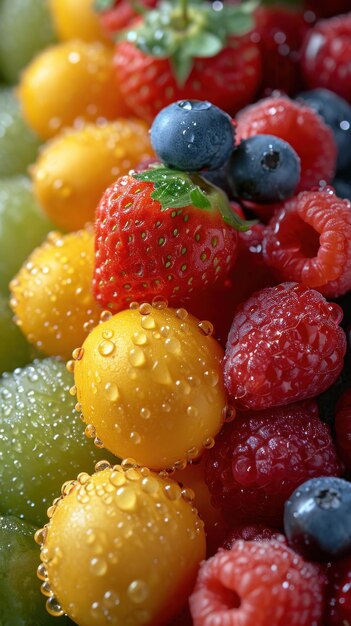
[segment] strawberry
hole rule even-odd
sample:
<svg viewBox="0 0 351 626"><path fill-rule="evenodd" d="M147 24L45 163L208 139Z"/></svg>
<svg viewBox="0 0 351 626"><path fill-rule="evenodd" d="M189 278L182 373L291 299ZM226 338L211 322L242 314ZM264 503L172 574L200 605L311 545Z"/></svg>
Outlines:
<svg viewBox="0 0 351 626"><path fill-rule="evenodd" d="M126 28L138 15L132 3L128 0L96 0L95 5L96 9L99 13L100 22L103 28L108 34L112 34ZM157 4L157 0L141 0L141 5L151 8Z"/></svg>
<svg viewBox="0 0 351 626"><path fill-rule="evenodd" d="M144 14L143 18L125 35L126 40L117 42L114 63L122 93L131 110L138 116L150 122L160 110L175 100L190 99L208 100L233 115L253 99L261 79L261 57L258 44L251 41L248 33L254 23L249 12L252 8L251 2L235 5L192 1L189 5L183 0L184 10L169 2L162 3L158 9Z"/></svg>
<svg viewBox="0 0 351 626"><path fill-rule="evenodd" d="M229 272L235 261L237 244L237 229L246 229L246 225L232 210L224 194L197 175L168 169L163 166L156 166L148 171L119 178L104 194L98 207L95 226L96 238L96 257L93 287L95 297L102 306L115 312L128 307L131 301L147 301L156 296L162 296L172 304L178 305L195 293L223 279Z"/></svg>

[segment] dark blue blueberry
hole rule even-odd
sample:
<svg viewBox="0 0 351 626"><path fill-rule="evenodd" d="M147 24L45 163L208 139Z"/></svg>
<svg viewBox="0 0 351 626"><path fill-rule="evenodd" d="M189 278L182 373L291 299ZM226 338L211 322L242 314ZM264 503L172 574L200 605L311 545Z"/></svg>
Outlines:
<svg viewBox="0 0 351 626"><path fill-rule="evenodd" d="M351 552L351 483L337 477L322 477L308 480L295 490L285 505L284 520L284 527L286 536L291 547L309 559L316 560L334 559L345 555Z"/></svg>
<svg viewBox="0 0 351 626"><path fill-rule="evenodd" d="M229 182L229 161L227 161L222 167L215 170L206 170L200 172L203 177L214 185L222 189L230 199L233 196L232 191Z"/></svg>
<svg viewBox="0 0 351 626"><path fill-rule="evenodd" d="M163 163L172 168L187 171L199 171L205 169L218 169L228 160L234 147L235 139L235 130L230 116L219 108L207 101L184 100L173 103L161 110L155 118L151 127L151 142L157 156Z"/></svg>
<svg viewBox="0 0 351 626"><path fill-rule="evenodd" d="M277 137L270 135L257 135L242 141L233 153L230 161L229 180L234 196L242 199L264 204L278 202L293 196L300 179L300 160L296 152L288 143Z"/></svg>
<svg viewBox="0 0 351 626"><path fill-rule="evenodd" d="M338 197L343 199L347 199L351 201L351 181L346 180L342 179L336 178L331 184L334 188Z"/></svg>
<svg viewBox="0 0 351 626"><path fill-rule="evenodd" d="M351 107L348 102L330 90L321 88L316 89L299 94L298 99L302 100L309 106L318 112L328 126L332 129L338 149L337 172L346 169L351 163Z"/></svg>

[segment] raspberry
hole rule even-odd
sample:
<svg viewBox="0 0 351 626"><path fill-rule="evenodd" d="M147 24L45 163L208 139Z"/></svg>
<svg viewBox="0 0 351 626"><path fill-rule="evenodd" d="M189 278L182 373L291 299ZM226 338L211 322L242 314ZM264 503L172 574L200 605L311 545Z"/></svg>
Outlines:
<svg viewBox="0 0 351 626"><path fill-rule="evenodd" d="M351 470L351 389L347 389L340 398L336 408L335 420L336 442L337 449L340 457L343 461L348 469Z"/></svg>
<svg viewBox="0 0 351 626"><path fill-rule="evenodd" d="M262 100L242 110L237 117L237 137L243 139L259 134L275 135L288 142L294 148L301 160L301 177L297 192L319 185L321 180L331 182L335 172L337 153L336 143L332 132L317 113L310 108L286 98L280 97L270 97Z"/></svg>
<svg viewBox="0 0 351 626"><path fill-rule="evenodd" d="M287 543L284 535L277 530L266 526L265 524L255 524L247 525L243 524L232 529L226 538L222 545L223 548L229 550L233 547L235 542L240 540L249 541L258 541L258 542L274 540Z"/></svg>
<svg viewBox="0 0 351 626"><path fill-rule="evenodd" d="M351 289L351 201L339 199L330 187L322 191L304 192L286 202L283 208L274 216L265 232L263 244L265 261L276 270L277 279L297 281L307 286L318 290L327 297L334 298L344 294Z"/></svg>
<svg viewBox="0 0 351 626"><path fill-rule="evenodd" d="M321 87L327 88L351 102L351 13L326 20L319 21L308 34L303 45L301 65L306 83L310 88Z"/></svg>
<svg viewBox="0 0 351 626"><path fill-rule="evenodd" d="M322 617L324 580L321 576L317 567L305 561L290 549L278 542L247 542L241 541L236 543L230 551L221 550L213 557L203 564L200 568L194 591L189 600L194 626L273 626L320 626Z"/></svg>
<svg viewBox="0 0 351 626"><path fill-rule="evenodd" d="M339 475L342 468L337 456L328 427L319 420L317 406L314 400L302 403L253 413L239 415L233 422L225 425L217 439L215 446L207 454L205 460L205 479L211 493L213 505L222 509L225 517L233 522L244 521L249 523L260 522L281 526L285 501L298 486L310 478L331 475Z"/></svg>
<svg viewBox="0 0 351 626"><path fill-rule="evenodd" d="M336 381L343 367L343 360L346 350L346 337L344 332L338 325L342 318L342 309L336 304L327 302L320 293L296 283L283 283L274 287L268 287L252 295L248 300L238 307L229 335L224 360L224 376L227 389L239 408L250 409L261 409L290 403L319 395Z"/></svg>
<svg viewBox="0 0 351 626"><path fill-rule="evenodd" d="M327 600L327 607L325 619L326 621L326 626L348 626L351 622L351 557L349 556L344 559L336 561L330 564L327 571L328 577Z"/></svg>

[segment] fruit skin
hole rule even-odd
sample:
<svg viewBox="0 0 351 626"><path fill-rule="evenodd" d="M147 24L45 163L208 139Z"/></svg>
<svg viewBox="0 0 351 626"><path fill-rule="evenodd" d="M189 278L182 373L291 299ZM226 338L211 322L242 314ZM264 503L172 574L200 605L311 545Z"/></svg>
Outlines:
<svg viewBox="0 0 351 626"><path fill-rule="evenodd" d="M307 190L319 185L320 181L331 182L336 168L337 148L333 134L331 130L315 111L286 97L269 97L261 100L247 107L237 115L237 139L246 139L258 134L268 134L277 136L289 143L301 159L301 177L297 191Z"/></svg>
<svg viewBox="0 0 351 626"><path fill-rule="evenodd" d="M87 124L81 129L68 129L60 133L43 147L35 164L31 169L34 191L40 205L57 227L70 232L84 227L86 223L94 220L96 207L105 189L119 177L126 174L142 159L151 158L153 154L146 124L141 121L121 118L113 122L97 125Z"/></svg>
<svg viewBox="0 0 351 626"><path fill-rule="evenodd" d="M117 32L122 30L131 24L138 16L134 9L131 5L129 0L115 0L114 4L110 9L104 10L99 10L99 18L103 29L113 40L113 37ZM141 0L140 5L152 8L156 6L158 0Z"/></svg>
<svg viewBox="0 0 351 626"><path fill-rule="evenodd" d="M256 135L246 140L242 140L237 148L233 153L230 160L229 179L234 196L259 203L275 203L291 197L294 193L300 180L300 158L292 147L286 142L272 135Z"/></svg>
<svg viewBox="0 0 351 626"><path fill-rule="evenodd" d="M151 195L154 191L154 183L137 180L130 175L118 179L115 184L107 189L97 208L95 226L95 249L96 253L93 286L94 296L101 305L115 312L127 307L132 300L143 302L159 294L176 305L227 275L235 260L236 254L237 231L225 223L219 211L202 210L190 205L177 209L163 208L159 201L153 199Z"/></svg>
<svg viewBox="0 0 351 626"><path fill-rule="evenodd" d="M215 56L204 59L195 59L193 68L183 87L178 86L168 60L154 57L146 54L127 41L123 41L117 44L114 57L114 65L122 95L130 109L138 116L151 123L159 111L176 100L195 99L207 100L232 115L251 101L258 87L261 73L261 58L258 46L250 41L249 35L231 38L228 46Z"/></svg>
<svg viewBox="0 0 351 626"><path fill-rule="evenodd" d="M301 65L305 82L310 89L320 87L329 89L351 103L351 12L326 20L321 20L310 30L305 39L302 51Z"/></svg>
<svg viewBox="0 0 351 626"><path fill-rule="evenodd" d="M198 171L206 168L213 170L221 167L229 158L234 148L235 142L235 133L233 124L230 116L207 101L193 100L180 100L162 109L155 118L151 126L151 142L158 158L168 166L176 169L188 171Z"/></svg>
<svg viewBox="0 0 351 626"><path fill-rule="evenodd" d="M34 357L34 350L26 340L16 325L13 320L13 315L8 303L8 299L0 293L0 343L1 347L0 356L0 375L6 371L11 371L18 367L22 367L31 361Z"/></svg>
<svg viewBox="0 0 351 626"><path fill-rule="evenodd" d="M35 362L10 374L3 374L0 383L1 404L0 411L1 445L0 488L1 497L0 513L15 515L37 525L44 524L47 509L59 490L62 483L83 470L90 470L99 459L106 458L106 450L104 454L84 438L84 427L75 410L75 400L68 391L73 386L73 376L67 372L64 363L51 358Z"/></svg>
<svg viewBox="0 0 351 626"><path fill-rule="evenodd" d="M47 239L42 245L35 249L11 282L11 296L10 303L18 325L28 341L44 353L51 356L60 356L65 359L69 359L78 342L82 343L90 329L98 323L102 311L94 299L91 291L94 257L94 239L92 230L82 230L63 236L57 232L50 233Z"/></svg>
<svg viewBox="0 0 351 626"><path fill-rule="evenodd" d="M93 620L99 626L106 626L111 622L136 626L142 622L154 626L165 626L179 611L193 587L198 567L205 554L205 538L202 524L191 504L182 498L180 487L170 479L163 479L144 468L113 466L90 476L85 474L58 503L44 534L45 539L40 556L46 566L50 586L65 611L81 626L91 626ZM51 559L55 551L62 554L61 558Z"/></svg>
<svg viewBox="0 0 351 626"><path fill-rule="evenodd" d="M298 94L298 99L314 109L324 120L327 125L332 129L338 150L337 165L337 171L341 171L347 169L351 164L351 156L349 148L351 137L351 105L335 93L327 89L320 88L302 92Z"/></svg>
<svg viewBox="0 0 351 626"><path fill-rule="evenodd" d="M21 114L18 101L12 89L6 88L0 88L0 177L14 176L20 174L25 174L28 166L35 160L40 144L40 140L26 125Z"/></svg>
<svg viewBox="0 0 351 626"><path fill-rule="evenodd" d="M342 309L336 304L328 303L322 295L297 283L283 283L273 287L268 287L255 293L237 309L228 338L224 363L224 376L227 389L239 408L257 410L290 403L317 396L328 388L336 381L343 367L343 358L346 352L346 336L339 324L342 318Z"/></svg>
<svg viewBox="0 0 351 626"><path fill-rule="evenodd" d="M239 414L233 422L224 426L216 441L215 445L205 456L205 479L212 495L212 505L221 508L226 517L232 524L260 522L278 527L282 526L284 503L297 486L310 478L325 475L340 475L343 468L337 456L328 427L319 420L317 404L312 401L282 407Z"/></svg>
<svg viewBox="0 0 351 626"><path fill-rule="evenodd" d="M2 626L53 626L55 620L46 612L40 595L37 588L37 581L35 573L39 555L39 551L33 540L33 535L37 528L13 516L0 516L0 567L1 577L0 600L0 620ZM67 618L63 618L63 624L67 625L73 623Z"/></svg>
<svg viewBox="0 0 351 626"><path fill-rule="evenodd" d="M334 560L350 553L351 549L351 485L348 481L335 477L325 476L309 480L298 487L285 503L284 520L284 529L290 546L295 550L311 560Z"/></svg>
<svg viewBox="0 0 351 626"><path fill-rule="evenodd" d="M40 245L53 226L40 209L33 195L31 183L27 177L21 176L15 176L0 179L0 291L6 296L9 291L9 282L19 270L34 247Z"/></svg>
<svg viewBox="0 0 351 626"><path fill-rule="evenodd" d="M336 194L339 198L346 199L350 201L351 201L351 181L346 180L342 178L337 178L332 181L332 186L335 190Z"/></svg>
<svg viewBox="0 0 351 626"><path fill-rule="evenodd" d="M75 362L74 373L78 401L81 405L84 420L93 426L97 436L110 451L122 458L130 457L154 469L167 468L180 461L197 457L222 427L226 403L221 364L223 356L223 350L212 337L203 333L197 319L189 315L182 309L178 310L159 308L156 302L154 307L145 304L136 309L122 311L95 328L84 342L81 353Z"/></svg>
<svg viewBox="0 0 351 626"><path fill-rule="evenodd" d="M18 83L21 72L38 53L47 46L55 42L55 35L47 3L40 0L2 0L0 4L0 74L5 82L12 84Z"/></svg>
<svg viewBox="0 0 351 626"><path fill-rule="evenodd" d="M57 134L60 129L79 123L93 121L103 118L110 120L128 114L128 109L125 105L114 76L112 65L112 50L100 42L88 43L77 40L70 40L47 48L36 57L26 68L22 74L17 93L21 104L24 117L29 125L43 139L47 139Z"/></svg>
<svg viewBox="0 0 351 626"><path fill-rule="evenodd" d="M336 444L339 456L340 456L349 471L351 468L351 389L347 389L340 397L336 406L335 417L335 428Z"/></svg>
<svg viewBox="0 0 351 626"><path fill-rule="evenodd" d="M221 550L213 557L201 565L194 591L190 597L190 605L194 626L211 626L217 624L226 624L233 626L276 626L320 626L323 612L323 594L325 582L314 565L306 562L294 552L279 542L251 542L239 541L228 551Z"/></svg>
<svg viewBox="0 0 351 626"><path fill-rule="evenodd" d="M99 17L94 8L94 0L76 0L72 3L71 0L49 0L49 6L51 15L58 38L63 41L73 39L79 39L86 42L102 41L105 42L109 40L103 31L100 22Z"/></svg>
<svg viewBox="0 0 351 626"><path fill-rule="evenodd" d="M286 202L282 208L274 215L264 233L263 252L265 260L275 273L278 280L291 280L300 282L307 287L316 289L327 297L335 298L348 292L351 288L351 202L336 196L332 188L328 187L321 191L304 192Z"/></svg>

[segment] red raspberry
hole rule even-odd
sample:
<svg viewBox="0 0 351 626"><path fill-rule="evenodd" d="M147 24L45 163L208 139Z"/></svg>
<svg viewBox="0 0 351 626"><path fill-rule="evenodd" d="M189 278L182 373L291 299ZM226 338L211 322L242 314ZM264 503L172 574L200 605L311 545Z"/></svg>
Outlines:
<svg viewBox="0 0 351 626"><path fill-rule="evenodd" d="M256 541L260 542L265 541L275 540L287 544L285 536L276 529L270 528L263 524L256 523L249 525L243 524L232 529L221 546L228 551L233 547L235 542L240 540L249 541Z"/></svg>
<svg viewBox="0 0 351 626"><path fill-rule="evenodd" d="M304 192L286 202L284 206L272 219L264 235L264 256L268 265L275 269L277 277L280 281L289 280L297 281L307 286L318 290L327 297L334 298L344 294L351 289L351 201L339 199L329 187L322 191Z"/></svg>
<svg viewBox="0 0 351 626"><path fill-rule="evenodd" d="M203 564L200 568L194 591L190 598L190 607L195 626L320 626L322 618L324 581L314 565L306 562L292 550L278 542L248 542L240 541L229 551L220 550L216 555Z"/></svg>
<svg viewBox="0 0 351 626"><path fill-rule="evenodd" d="M328 578L327 600L326 621L326 626L347 626L351 624L351 557L349 556L346 558L335 562L329 565L329 569L327 570Z"/></svg>
<svg viewBox="0 0 351 626"><path fill-rule="evenodd" d="M302 12L283 6L266 7L262 6L255 11L256 26L252 35L253 40L258 41L261 49L263 65L263 78L260 90L266 95L270 94L273 90L279 90L292 95L302 88L302 80L299 61L300 57L299 52L304 38L310 27L305 20Z"/></svg>
<svg viewBox="0 0 351 626"><path fill-rule="evenodd" d="M306 83L311 88L323 87L332 90L351 103L351 13L318 22L308 34L304 43L302 54L302 69Z"/></svg>
<svg viewBox="0 0 351 626"><path fill-rule="evenodd" d="M350 0L333 0L333 2L330 0L304 0L304 6L306 10L313 11L317 18L330 17L338 14L345 13L350 10Z"/></svg>
<svg viewBox="0 0 351 626"><path fill-rule="evenodd" d="M335 172L337 153L337 149L333 134L331 130L314 110L287 98L279 97L275 98L271 97L262 100L242 110L237 117L237 138L244 139L259 134L268 134L277 136L288 142L295 149L301 160L301 176L298 191L312 188L319 185L320 181L331 182Z"/></svg>
<svg viewBox="0 0 351 626"><path fill-rule="evenodd" d="M232 522L244 521L248 523L257 522L282 526L283 510L285 501L300 484L313 477L340 475L342 467L337 457L328 426L319 420L317 404L313 401L252 413L239 415L233 422L225 425L220 433L212 450L205 454L205 479L211 493L213 505L222 509L226 518Z"/></svg>
<svg viewBox="0 0 351 626"><path fill-rule="evenodd" d="M229 334L224 361L224 374L227 390L239 408L256 410L285 404L317 396L328 388L336 381L343 367L343 360L346 350L346 337L344 332L338 325L342 318L342 309L336 304L328 303L320 293L296 283L283 283L274 287L270 287L257 292L238 308Z"/></svg>
<svg viewBox="0 0 351 626"><path fill-rule="evenodd" d="M351 470L351 389L346 390L340 398L336 407L335 421L336 441L336 446L340 457L343 461L348 469Z"/></svg>

